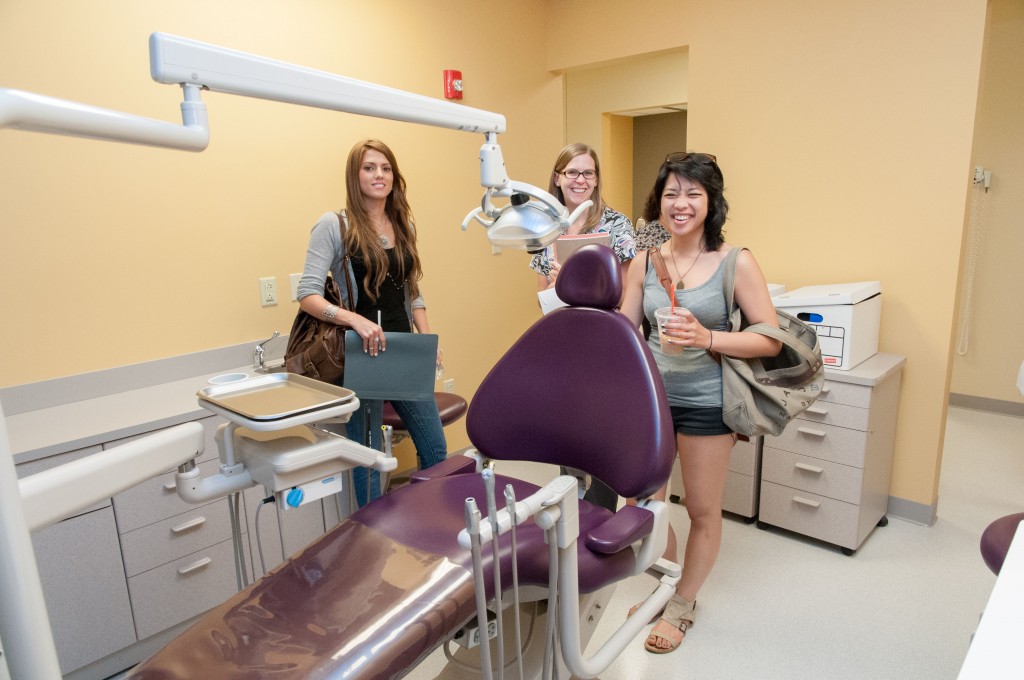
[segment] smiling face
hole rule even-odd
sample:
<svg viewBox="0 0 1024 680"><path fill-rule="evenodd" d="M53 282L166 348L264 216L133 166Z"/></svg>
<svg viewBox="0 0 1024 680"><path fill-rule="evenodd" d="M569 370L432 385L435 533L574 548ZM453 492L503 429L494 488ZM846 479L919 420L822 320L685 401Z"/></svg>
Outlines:
<svg viewBox="0 0 1024 680"><path fill-rule="evenodd" d="M684 236L692 234L696 231L702 232L708 212L708 194L702 185L679 175L673 174L667 178L661 198L659 222L673 235Z"/></svg>
<svg viewBox="0 0 1024 680"><path fill-rule="evenodd" d="M394 180L394 176L391 164L385 155L374 149L366 149L362 157L359 172L359 183L361 192L366 199L384 201L391 192Z"/></svg>
<svg viewBox="0 0 1024 680"><path fill-rule="evenodd" d="M570 213L583 202L591 198L600 180L596 172L596 165L594 159L587 152L573 157L561 171L555 173L554 180L555 184L561 191L564 203ZM567 172L571 174L579 174L574 178L565 177ZM587 179L583 173L592 174L592 179Z"/></svg>

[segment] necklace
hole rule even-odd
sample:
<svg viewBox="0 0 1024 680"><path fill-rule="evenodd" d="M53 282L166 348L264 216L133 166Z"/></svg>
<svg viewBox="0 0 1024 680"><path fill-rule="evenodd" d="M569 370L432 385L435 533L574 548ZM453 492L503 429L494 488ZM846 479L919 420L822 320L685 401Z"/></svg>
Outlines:
<svg viewBox="0 0 1024 680"><path fill-rule="evenodd" d="M700 256L702 255L706 248L706 245L704 245L687 270L678 277L678 285L681 289L685 289L685 285L683 284L683 280L688 273L692 270ZM679 268L676 262L675 253L670 244L670 253L673 265L676 270L677 274L679 274Z"/></svg>
<svg viewBox="0 0 1024 680"><path fill-rule="evenodd" d="M390 247L390 238L383 232L390 221L386 215L380 223L375 223L374 227L382 246L386 249Z"/></svg>

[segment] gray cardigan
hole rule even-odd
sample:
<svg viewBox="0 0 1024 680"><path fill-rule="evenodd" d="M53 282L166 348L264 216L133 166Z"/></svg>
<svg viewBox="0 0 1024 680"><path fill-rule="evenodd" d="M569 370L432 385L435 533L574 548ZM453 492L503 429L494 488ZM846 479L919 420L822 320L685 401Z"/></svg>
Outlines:
<svg viewBox="0 0 1024 680"><path fill-rule="evenodd" d="M344 256L344 245L341 240L338 213L326 211L312 228L303 271L297 291L298 301L309 295L323 295L328 271L333 275L338 284L342 299L346 307L353 309L358 298L360 286L355 280L350 261L347 265L345 275L351 283L356 300L349 301L345 280L342 276L341 266ZM411 299L409 283L405 284L405 305L411 328L414 327L412 316L412 309L426 309L422 296Z"/></svg>

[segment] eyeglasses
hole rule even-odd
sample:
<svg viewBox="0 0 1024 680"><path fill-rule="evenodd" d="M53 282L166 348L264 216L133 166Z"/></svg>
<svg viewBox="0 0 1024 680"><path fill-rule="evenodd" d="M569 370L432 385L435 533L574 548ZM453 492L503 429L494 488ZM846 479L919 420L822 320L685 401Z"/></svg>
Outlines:
<svg viewBox="0 0 1024 680"><path fill-rule="evenodd" d="M675 152L668 154L665 158L665 162L682 162L691 159L701 162L706 162L716 163L717 159L715 155L711 154L694 152Z"/></svg>
<svg viewBox="0 0 1024 680"><path fill-rule="evenodd" d="M597 173L593 170L588 169L581 172L581 171L574 169L570 169L559 173L568 179L575 180L581 176L586 180L592 180L597 177Z"/></svg>

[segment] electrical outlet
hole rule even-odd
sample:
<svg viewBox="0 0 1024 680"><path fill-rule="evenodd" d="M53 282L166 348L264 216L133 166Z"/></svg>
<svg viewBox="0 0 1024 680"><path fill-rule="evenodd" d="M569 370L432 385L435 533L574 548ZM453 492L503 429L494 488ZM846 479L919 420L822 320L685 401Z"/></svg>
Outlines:
<svg viewBox="0 0 1024 680"><path fill-rule="evenodd" d="M277 305L276 277L263 277L259 279L261 307Z"/></svg>
<svg viewBox="0 0 1024 680"><path fill-rule="evenodd" d="M448 378L443 383L444 392L449 393L455 393L455 382L454 378Z"/></svg>
<svg viewBox="0 0 1024 680"><path fill-rule="evenodd" d="M297 295L299 283L301 279L302 273L297 273L295 274L291 274L290 277L291 301L297 301Z"/></svg>

